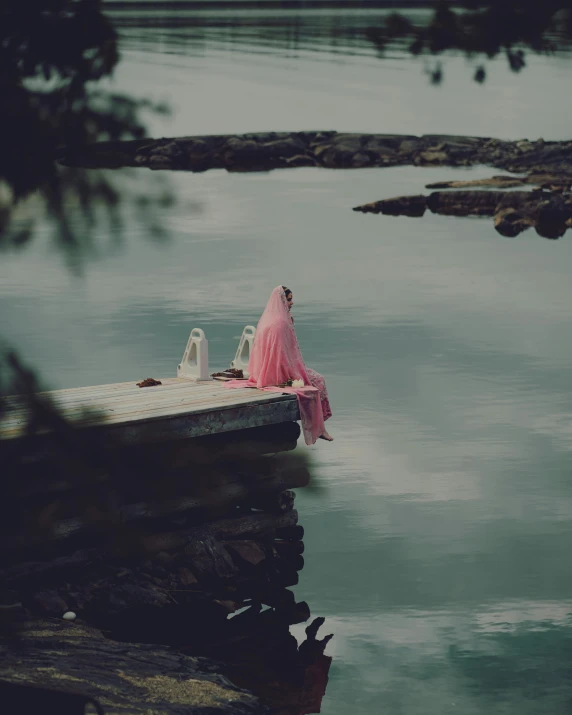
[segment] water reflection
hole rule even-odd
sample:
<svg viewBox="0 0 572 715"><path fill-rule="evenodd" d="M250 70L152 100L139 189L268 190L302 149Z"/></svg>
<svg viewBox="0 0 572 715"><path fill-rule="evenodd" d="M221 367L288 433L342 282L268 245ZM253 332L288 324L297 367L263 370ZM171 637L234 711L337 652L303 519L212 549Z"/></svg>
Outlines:
<svg viewBox="0 0 572 715"><path fill-rule="evenodd" d="M158 101L167 101L174 110L170 118L148 117L148 129L151 136L179 136L267 131L327 130L364 132L459 134L519 138L567 139L568 46L556 38L557 52L549 55L530 54L525 72L516 75L510 71L502 54L486 62L489 81L477 86L471 80L472 71L460 50L448 50L442 60L447 79L445 92L428 83L426 72L434 70L430 56L409 54L409 39L396 37L381 58L368 36L367 28L383 26L391 11L362 8L276 9L212 9L197 11L158 6L149 10L135 4L132 9L110 5L108 11L121 39L122 60L109 87L114 90L131 91L133 87ZM415 27L428 25L431 15L429 8L408 9L407 16ZM550 105L550 116L530 109Z"/></svg>
<svg viewBox="0 0 572 715"><path fill-rule="evenodd" d="M500 2L484 10L465 12L449 7L406 7L398 13L395 8L371 7L307 7L303 9L288 9L286 4L278 2L264 8L237 2L230 7L199 7L195 4L178 3L176 9L165 3L153 6L148 3L110 3L108 7L116 25L124 30L130 40L140 40L148 35L137 33L137 28L180 30L169 34L157 32L155 42L164 42L168 37L174 43L193 45L222 42L228 45L254 44L262 48L266 45L279 49L294 51L311 48L315 53L326 47L351 53L352 49L365 48L373 41L381 52L391 48L419 53L427 49L434 53L454 49L474 54L484 53L490 57L500 52L501 47L524 45L537 52L554 51L569 41L570 21L565 7L559 12L549 5L532 4L527 7L518 2ZM413 48L412 43L416 36L420 46Z"/></svg>
<svg viewBox="0 0 572 715"><path fill-rule="evenodd" d="M325 617L335 637L325 653L334 658L321 712L338 715L353 711L376 714L382 706L414 713L482 712L482 699L461 669L464 654L449 655L449 646L488 653L487 623L520 622L563 619L571 606L572 575L562 566L572 545L568 521L571 505L569 466L571 401L561 386L569 384L572 344L568 327L570 244L564 241L553 251L532 239L499 242L483 222L431 216L420 234L410 224L388 216L371 221L350 212L355 199L383 191L408 192L418 180L418 169L407 167L378 172L354 171L350 183L341 171L309 170L239 177L218 172L172 177L180 199L164 216L174 239L166 252L151 244L127 243L121 253L92 267L84 282L76 284L54 258L30 250L2 274L3 324L15 341L33 355L41 335L42 368L53 387L173 375L191 327L203 326L209 339L213 369L229 365L243 326L256 319L269 288L282 281L296 287L296 328L305 358L327 376L339 440L311 449L323 489L315 497L302 490L297 498L306 533L305 566L295 593ZM524 706L522 683L515 680L492 710L520 712ZM571 694L565 682L540 702L555 712L565 712ZM487 665L501 681L510 664L498 658ZM185 206L189 196L203 199L204 213L194 214ZM447 170L426 169L426 181L439 180ZM546 633L546 642L559 637L559 627ZM487 169L471 169L470 176L487 176ZM540 653L534 662L541 669L547 664Z"/></svg>
<svg viewBox="0 0 572 715"><path fill-rule="evenodd" d="M475 79L482 83L487 78L484 63L504 53L512 72L518 72L527 65L524 50L541 54L569 50L571 21L567 9L539 3L526 5L518 2L493 3L483 9L467 11L450 7L442 3L425 3L425 7L384 8L382 2L380 7L323 7L288 8L287 3L276 2L270 7L254 7L239 2L223 7L178 4L176 10L167 4L153 5L146 3L109 3L108 7L115 24L120 30L126 48L142 47L174 53L203 54L209 50L225 48L229 51L279 55L294 57L311 51L319 61L321 53L372 56L372 48L380 58L405 54L434 56L452 52L463 53L476 65Z"/></svg>
<svg viewBox="0 0 572 715"><path fill-rule="evenodd" d="M350 54L355 51L368 49L368 40L364 33L368 24L389 16L390 11L382 9L367 9L356 7L341 9L324 8L310 9L286 9L278 3L271 8L249 8L237 1L232 8L197 9L194 5L179 4L176 10L164 5L151 8L145 4L132 3L128 6L108 3L109 13L128 48L140 42L174 50L186 49L200 51L211 45L225 45L230 51L258 47L262 53L265 47L277 52L310 51L317 54L326 50L336 50ZM408 16L419 22L428 21L431 15L428 9L408 10Z"/></svg>
<svg viewBox="0 0 572 715"><path fill-rule="evenodd" d="M341 713L354 703L365 712L376 712L383 708L406 712L455 713L478 714L485 709L494 713L519 712L529 714L541 712L546 708L555 713L566 713L569 705L566 670L569 666L570 620L566 612L571 604L544 603L536 607L523 601L492 604L490 609L470 613L462 611L411 611L368 619L367 636L358 625L344 620L335 624L337 629L343 626L349 632L345 660L351 662L346 675L350 693L340 693L341 702L326 712ZM331 672L332 686L341 673L335 666L342 654L336 653ZM352 686L358 678L370 686L361 690ZM356 655L365 651L369 655L357 664Z"/></svg>

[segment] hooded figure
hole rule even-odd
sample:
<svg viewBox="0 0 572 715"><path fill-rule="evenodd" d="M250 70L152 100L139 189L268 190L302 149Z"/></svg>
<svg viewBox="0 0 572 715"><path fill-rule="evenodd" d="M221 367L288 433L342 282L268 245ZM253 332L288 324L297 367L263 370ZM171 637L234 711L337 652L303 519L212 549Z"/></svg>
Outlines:
<svg viewBox="0 0 572 715"><path fill-rule="evenodd" d="M254 387L268 391L296 394L299 406L302 428L306 444L314 444L318 438L332 440L325 428L324 423L332 414L329 402L324 377L305 366L298 343L290 310L292 303L292 292L283 286L278 286L273 291L258 324L248 365L249 379L245 381L230 381L224 384L228 387ZM276 387L289 381L300 381L292 387Z"/></svg>

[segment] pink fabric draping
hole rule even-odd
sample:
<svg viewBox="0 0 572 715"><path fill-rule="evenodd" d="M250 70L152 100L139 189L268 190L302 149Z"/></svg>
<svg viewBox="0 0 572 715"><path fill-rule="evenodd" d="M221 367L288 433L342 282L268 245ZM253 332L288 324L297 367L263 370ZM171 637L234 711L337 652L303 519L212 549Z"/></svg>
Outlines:
<svg viewBox="0 0 572 715"><path fill-rule="evenodd" d="M293 394L297 396L303 432L306 444L314 444L324 431L324 418L328 418L331 413L325 390L325 382L321 376L306 368L302 356L282 286L278 286L273 291L258 324L248 367L248 372L250 376L248 380L233 380L225 383L226 388L253 387L267 391ZM304 388L278 387L276 386L289 380L303 380ZM320 389L314 385L313 375L321 378ZM324 409L324 394L327 407Z"/></svg>

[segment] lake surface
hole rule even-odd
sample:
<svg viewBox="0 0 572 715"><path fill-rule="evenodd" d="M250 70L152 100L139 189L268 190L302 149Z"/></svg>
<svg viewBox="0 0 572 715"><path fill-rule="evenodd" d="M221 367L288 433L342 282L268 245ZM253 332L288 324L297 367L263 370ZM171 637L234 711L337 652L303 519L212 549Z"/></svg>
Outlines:
<svg viewBox="0 0 572 715"><path fill-rule="evenodd" d="M168 190L174 200L153 214L163 233L151 235L134 204L123 207L124 228L99 218L92 257L77 276L51 247L49 221L38 222L35 241L24 253L4 254L0 270L1 330L54 388L174 375L191 327L206 329L213 368L228 366L244 324L255 323L273 287L283 282L294 290L296 326L306 362L326 376L335 416L327 426L337 440L311 447L317 489L298 493L299 518L306 530L306 564L295 594L326 620L323 632L336 634L327 650L334 658L322 711L325 715L565 714L572 705L572 528L572 331L570 327L572 244L569 238L550 243L529 232L512 241L496 235L491 221L428 216L420 220L355 214L351 207L393 195L422 192L425 183L450 178L487 177L496 172L485 167L470 170L401 168L346 171L302 169L262 174L117 172L113 177L147 196ZM333 129L351 131L476 134L510 138L570 138L570 55L530 56L522 73L510 73L503 58L490 62L488 82L476 86L468 60L453 54L443 58L444 82L433 87L424 70L433 63L396 49L381 59L362 33L381 11L116 13L124 57L109 87L171 104L172 116L149 116L149 135L162 136L266 130Z"/></svg>

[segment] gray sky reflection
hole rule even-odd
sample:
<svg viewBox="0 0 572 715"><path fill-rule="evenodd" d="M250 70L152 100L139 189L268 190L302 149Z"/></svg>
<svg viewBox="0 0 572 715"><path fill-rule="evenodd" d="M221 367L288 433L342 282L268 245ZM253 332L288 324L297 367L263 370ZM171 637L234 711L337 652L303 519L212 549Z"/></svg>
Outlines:
<svg viewBox="0 0 572 715"><path fill-rule="evenodd" d="M165 211L167 243L144 242L134 230L114 256L102 255L79 281L39 244L21 255L5 255L0 269L1 329L40 370L49 386L60 387L174 375L191 327L203 327L209 337L212 367L224 367L233 356L242 327L257 320L273 286L286 282L295 292L296 327L307 363L325 374L335 412L331 429L337 441L311 449L323 490L318 498L302 492L298 498L306 534L306 563L296 594L328 620L336 656L323 712L340 715L356 702L364 711L480 713L539 712L514 670L518 655L480 634L480 618L495 606L499 623L523 601L521 621L551 619L568 611L572 574L565 567L572 545L568 522L572 504L572 484L569 477L572 404L562 386L571 384L572 345L569 318L572 243L549 243L529 233L512 242L496 235L490 222L428 216L422 220L356 215L351 206L389 194L418 192L424 184L459 172L402 168L348 172L306 171L240 176L215 173L170 176L177 203ZM474 691L487 669L507 675L507 688L497 697ZM541 703L557 713L567 698L550 693ZM492 651L500 660L485 662L464 653ZM552 633L555 645L570 638L563 630ZM463 175L488 176L491 170L480 168ZM448 657L450 645L464 650Z"/></svg>

